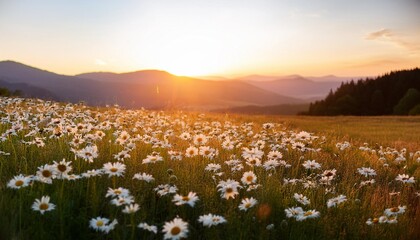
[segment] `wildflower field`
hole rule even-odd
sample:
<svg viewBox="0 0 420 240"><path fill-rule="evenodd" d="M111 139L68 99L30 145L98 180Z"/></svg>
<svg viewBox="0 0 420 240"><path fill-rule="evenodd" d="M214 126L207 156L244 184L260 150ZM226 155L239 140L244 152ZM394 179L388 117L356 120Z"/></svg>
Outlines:
<svg viewBox="0 0 420 240"><path fill-rule="evenodd" d="M135 110L124 110L117 107L95 108L82 105L58 103L32 99L0 98L0 239L325 239L420 239L420 190L418 182L420 175L420 118L363 118L345 117L335 118L252 116Z"/></svg>

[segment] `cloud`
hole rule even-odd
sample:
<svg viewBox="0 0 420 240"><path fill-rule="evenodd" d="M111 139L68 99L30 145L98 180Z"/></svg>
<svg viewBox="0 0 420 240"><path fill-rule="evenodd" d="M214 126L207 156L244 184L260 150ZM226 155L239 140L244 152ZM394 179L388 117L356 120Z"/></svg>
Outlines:
<svg viewBox="0 0 420 240"><path fill-rule="evenodd" d="M100 59L95 59L94 62L95 65L99 65L104 66L102 65L106 65L108 64L104 61Z"/></svg>
<svg viewBox="0 0 420 240"><path fill-rule="evenodd" d="M404 48L409 51L413 53L416 53L420 51L420 45L416 43L410 42L407 41L403 39L394 32L392 30L384 28L378 31L372 32L366 35L365 38L367 40L375 40L392 43L393 44L400 47Z"/></svg>
<svg viewBox="0 0 420 240"><path fill-rule="evenodd" d="M368 34L365 38L365 39L369 40L373 40L381 38L383 38L387 39L392 38L393 34L391 30L387 29L381 29L383 30L376 31Z"/></svg>

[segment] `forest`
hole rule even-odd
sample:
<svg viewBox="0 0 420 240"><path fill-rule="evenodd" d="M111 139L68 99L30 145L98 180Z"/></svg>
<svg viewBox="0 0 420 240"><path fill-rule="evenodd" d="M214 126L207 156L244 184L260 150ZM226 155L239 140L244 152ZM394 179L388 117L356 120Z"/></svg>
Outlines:
<svg viewBox="0 0 420 240"><path fill-rule="evenodd" d="M331 90L325 99L311 103L308 111L301 114L306 115L322 115L326 116L343 115L354 115L358 116L365 115L420 115L420 68L415 68L410 70L393 71L384 75L374 78L359 79L357 82L353 80L342 84L335 92Z"/></svg>

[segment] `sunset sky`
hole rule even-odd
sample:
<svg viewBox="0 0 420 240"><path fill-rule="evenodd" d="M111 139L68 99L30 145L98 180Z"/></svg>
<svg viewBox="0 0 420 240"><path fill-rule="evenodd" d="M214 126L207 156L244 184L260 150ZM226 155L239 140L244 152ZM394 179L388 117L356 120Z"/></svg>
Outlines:
<svg viewBox="0 0 420 240"><path fill-rule="evenodd" d="M344 76L369 76L381 74L393 70L420 67L420 0L359 0L355 1L325 0L290 1L274 0L213 0L209 1L191 0L116 1L100 0L93 1L77 0L68 1L60 0L0 0L0 60L12 60L58 73L71 75L85 72L102 71L125 72L146 69L162 69L178 75L201 76L205 75L230 77L250 74L277 75L299 74L317 76L329 74Z"/></svg>

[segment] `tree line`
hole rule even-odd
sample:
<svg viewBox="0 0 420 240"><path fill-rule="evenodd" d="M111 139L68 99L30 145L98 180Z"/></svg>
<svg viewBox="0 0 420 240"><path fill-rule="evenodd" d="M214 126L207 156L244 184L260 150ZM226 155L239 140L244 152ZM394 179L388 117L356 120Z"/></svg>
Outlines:
<svg viewBox="0 0 420 240"><path fill-rule="evenodd" d="M15 96L22 96L22 91L19 90L11 91L9 89L2 87L0 87L0 96L6 97Z"/></svg>
<svg viewBox="0 0 420 240"><path fill-rule="evenodd" d="M325 99L311 103L307 112L303 112L304 115L396 115L420 115L420 68L407 70L393 71L384 75L374 78L361 79L356 82L352 80L348 82L343 82L339 88L334 91L331 90Z"/></svg>

